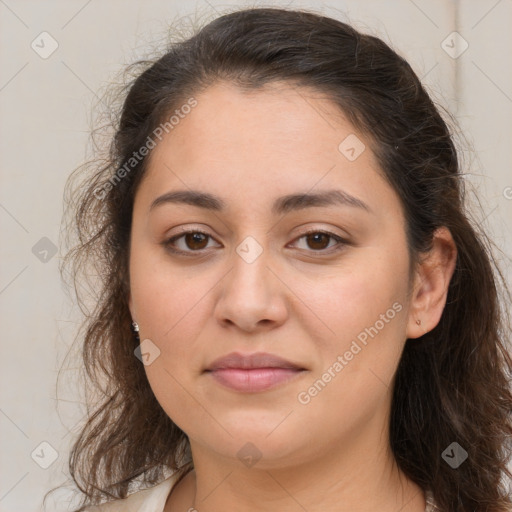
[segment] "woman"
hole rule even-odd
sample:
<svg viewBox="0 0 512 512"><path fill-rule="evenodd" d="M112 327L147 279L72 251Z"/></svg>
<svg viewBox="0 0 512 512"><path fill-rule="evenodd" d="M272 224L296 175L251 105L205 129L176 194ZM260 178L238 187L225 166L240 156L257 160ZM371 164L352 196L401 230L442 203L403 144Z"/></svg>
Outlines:
<svg viewBox="0 0 512 512"><path fill-rule="evenodd" d="M108 161L78 190L77 221L80 244L69 254L76 271L87 269L85 261L92 261L103 286L97 307L88 320L84 349L85 367L101 393L98 405L72 449L70 472L84 495L81 510L206 511L230 510L429 511L510 511L509 471L512 399L509 378L512 367L490 251L466 216L457 154L447 126L407 62L377 38L362 34L344 23L309 12L280 9L246 9L216 19L189 39L173 45L157 62L145 63L126 96Z"/></svg>

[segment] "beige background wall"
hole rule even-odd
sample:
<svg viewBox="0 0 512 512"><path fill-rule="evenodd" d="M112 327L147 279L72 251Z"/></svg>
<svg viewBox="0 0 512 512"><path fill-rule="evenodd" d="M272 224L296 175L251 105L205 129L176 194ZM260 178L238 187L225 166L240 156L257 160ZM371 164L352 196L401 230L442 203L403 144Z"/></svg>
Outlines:
<svg viewBox="0 0 512 512"><path fill-rule="evenodd" d="M63 188L67 175L84 159L92 107L97 92L124 66L165 37L165 23L179 17L198 14L209 19L229 6L282 5L313 8L356 25L359 29L381 36L409 60L436 100L455 114L475 152L464 155L468 179L480 191L483 211L476 215L493 234L504 255L512 254L512 152L512 69L510 65L512 4L509 0L389 0L249 3L238 2L150 0L145 2L113 0L0 0L0 258L0 327L2 335L0 365L0 512L40 511L42 496L49 488L64 483L69 446L84 410L71 369L61 374L58 401L55 388L57 372L72 341L78 315L65 292L58 273L59 253L53 254L59 244ZM454 58L450 34L457 30L469 46L458 58ZM51 499L47 510L67 510ZM69 494L64 489L54 496L61 503ZM510 278L510 265L505 268Z"/></svg>

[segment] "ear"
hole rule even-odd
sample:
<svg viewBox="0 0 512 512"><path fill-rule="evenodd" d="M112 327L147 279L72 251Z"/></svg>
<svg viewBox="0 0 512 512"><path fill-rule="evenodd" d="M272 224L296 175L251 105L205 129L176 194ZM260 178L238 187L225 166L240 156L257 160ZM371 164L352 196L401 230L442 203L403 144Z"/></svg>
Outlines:
<svg viewBox="0 0 512 512"><path fill-rule="evenodd" d="M129 293L128 302L130 313L133 320L135 321L135 316L133 307L133 303L131 293Z"/></svg>
<svg viewBox="0 0 512 512"><path fill-rule="evenodd" d="M445 306L450 281L455 268L457 256L457 250L449 229L444 226L435 231L431 250L423 255L415 272L409 310L406 334L408 338L417 338L430 331L438 324Z"/></svg>

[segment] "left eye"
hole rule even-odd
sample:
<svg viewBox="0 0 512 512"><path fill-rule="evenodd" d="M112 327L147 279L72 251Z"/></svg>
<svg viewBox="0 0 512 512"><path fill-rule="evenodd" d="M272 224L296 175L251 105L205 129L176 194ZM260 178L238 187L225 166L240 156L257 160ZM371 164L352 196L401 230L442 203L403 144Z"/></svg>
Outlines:
<svg viewBox="0 0 512 512"><path fill-rule="evenodd" d="M184 232L165 241L163 244L168 250L174 253L181 253L188 254L201 251L207 248L209 238L214 239L209 234L198 230ZM324 251L337 245L342 246L347 243L344 239L330 232L318 231L311 231L300 236L295 240L300 240L305 239L307 245L315 252ZM176 247L178 241L184 242L185 247ZM329 245L330 239L335 241L334 245Z"/></svg>
<svg viewBox="0 0 512 512"><path fill-rule="evenodd" d="M297 240L305 239L307 244L316 251L324 250L333 246L329 246L329 239L333 240L338 243L333 245L342 245L347 242L340 237L329 232L317 231L311 231L301 236Z"/></svg>

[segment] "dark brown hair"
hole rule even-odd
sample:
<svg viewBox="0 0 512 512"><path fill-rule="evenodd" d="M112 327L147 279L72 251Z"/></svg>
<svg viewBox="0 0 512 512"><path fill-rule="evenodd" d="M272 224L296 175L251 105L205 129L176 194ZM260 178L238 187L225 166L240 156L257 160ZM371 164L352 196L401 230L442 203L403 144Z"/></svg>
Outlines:
<svg viewBox="0 0 512 512"><path fill-rule="evenodd" d="M78 241L68 257L75 276L94 271L100 286L96 308L88 313L84 336L83 353L85 369L97 391L95 407L73 447L70 459L70 473L84 496L82 506L126 496L134 482L151 486L163 478L166 469L184 474L192 468L187 435L172 422L154 397L140 361L133 354L138 344L132 333L128 299L129 286L128 261L134 195L148 163L145 156L111 186L113 177L175 109L220 79L250 90L281 80L295 87L308 87L328 96L357 129L368 136L384 176L399 195L407 222L407 236L413 264L429 248L436 228L446 225L452 235L459 253L440 324L419 339L407 341L396 375L390 421L390 444L400 470L425 490L431 490L440 510L455 512L505 512L512 504L507 482L512 476L509 470L512 399L510 384L512 361L507 349L508 328L499 299L498 283L503 283L503 298L510 299L485 234L479 232L467 213L463 179L450 129L408 63L379 38L362 34L347 24L308 11L265 8L241 10L219 17L187 39L170 44L162 58L138 63L140 71L129 85L106 161L72 195ZM455 441L468 452L468 459L455 470L442 459L442 452Z"/></svg>

